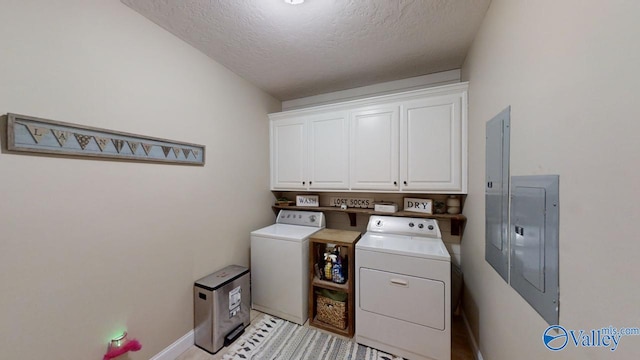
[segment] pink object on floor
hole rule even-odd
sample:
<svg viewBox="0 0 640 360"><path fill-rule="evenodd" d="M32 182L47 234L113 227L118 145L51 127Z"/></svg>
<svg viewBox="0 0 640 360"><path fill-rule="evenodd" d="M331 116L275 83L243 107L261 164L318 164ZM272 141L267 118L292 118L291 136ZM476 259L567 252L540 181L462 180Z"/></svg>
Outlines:
<svg viewBox="0 0 640 360"><path fill-rule="evenodd" d="M124 354L130 351L139 351L142 347L141 343L137 339L133 339L128 341L120 347L111 349L104 355L103 360L109 360L115 358Z"/></svg>

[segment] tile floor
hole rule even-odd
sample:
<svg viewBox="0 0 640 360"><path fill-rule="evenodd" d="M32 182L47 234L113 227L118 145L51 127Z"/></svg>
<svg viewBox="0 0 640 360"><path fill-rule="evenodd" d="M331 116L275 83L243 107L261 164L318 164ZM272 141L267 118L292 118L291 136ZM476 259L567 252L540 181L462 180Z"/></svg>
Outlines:
<svg viewBox="0 0 640 360"><path fill-rule="evenodd" d="M452 353L451 360L475 360L468 337L468 333L463 320L461 316L452 316ZM217 354L213 355L194 346L192 346L175 360L221 360L223 355L227 352L225 348L221 349ZM255 320L265 315L257 311L251 310L251 322L255 324ZM341 336L332 333L331 334L335 336ZM308 322L304 325L308 327Z"/></svg>

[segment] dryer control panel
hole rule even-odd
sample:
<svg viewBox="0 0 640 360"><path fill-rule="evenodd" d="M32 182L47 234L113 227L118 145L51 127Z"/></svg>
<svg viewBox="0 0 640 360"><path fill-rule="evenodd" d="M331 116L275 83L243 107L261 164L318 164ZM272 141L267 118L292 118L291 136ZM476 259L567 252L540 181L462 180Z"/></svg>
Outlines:
<svg viewBox="0 0 640 360"><path fill-rule="evenodd" d="M441 238L441 233L437 221L433 219L384 216L374 216L376 215L370 217L367 229L368 232L382 233L403 235L434 238Z"/></svg>

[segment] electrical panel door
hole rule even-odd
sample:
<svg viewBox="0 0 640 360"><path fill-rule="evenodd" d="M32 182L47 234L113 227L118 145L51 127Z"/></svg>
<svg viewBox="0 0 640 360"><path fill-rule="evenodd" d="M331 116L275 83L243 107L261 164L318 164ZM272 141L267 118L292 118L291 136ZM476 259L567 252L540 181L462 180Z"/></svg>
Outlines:
<svg viewBox="0 0 640 360"><path fill-rule="evenodd" d="M486 123L486 153L485 208L486 223L485 232L485 258L505 281L509 282L509 237L508 226L509 204L509 181L510 117L510 106Z"/></svg>
<svg viewBox="0 0 640 360"><path fill-rule="evenodd" d="M511 180L512 189L510 234L511 238L511 269L510 274L511 286L550 324L558 324L559 298L559 185L559 178L556 174L542 176L514 176Z"/></svg>

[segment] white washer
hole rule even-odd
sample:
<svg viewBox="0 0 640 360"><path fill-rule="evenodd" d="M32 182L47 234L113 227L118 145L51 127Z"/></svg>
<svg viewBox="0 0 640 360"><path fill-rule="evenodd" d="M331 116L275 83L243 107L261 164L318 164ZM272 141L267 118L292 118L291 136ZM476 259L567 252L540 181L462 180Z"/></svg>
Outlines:
<svg viewBox="0 0 640 360"><path fill-rule="evenodd" d="M450 256L441 238L441 233L436 220L430 219L383 216L371 216L366 232L356 245L356 342L413 360L435 359L440 360L450 360L451 350Z"/></svg>
<svg viewBox="0 0 640 360"><path fill-rule="evenodd" d="M277 217L276 224L251 232L251 280L252 308L302 325L308 319L308 277L309 237L326 226L323 212L316 212L285 210L281 210Z"/></svg>

